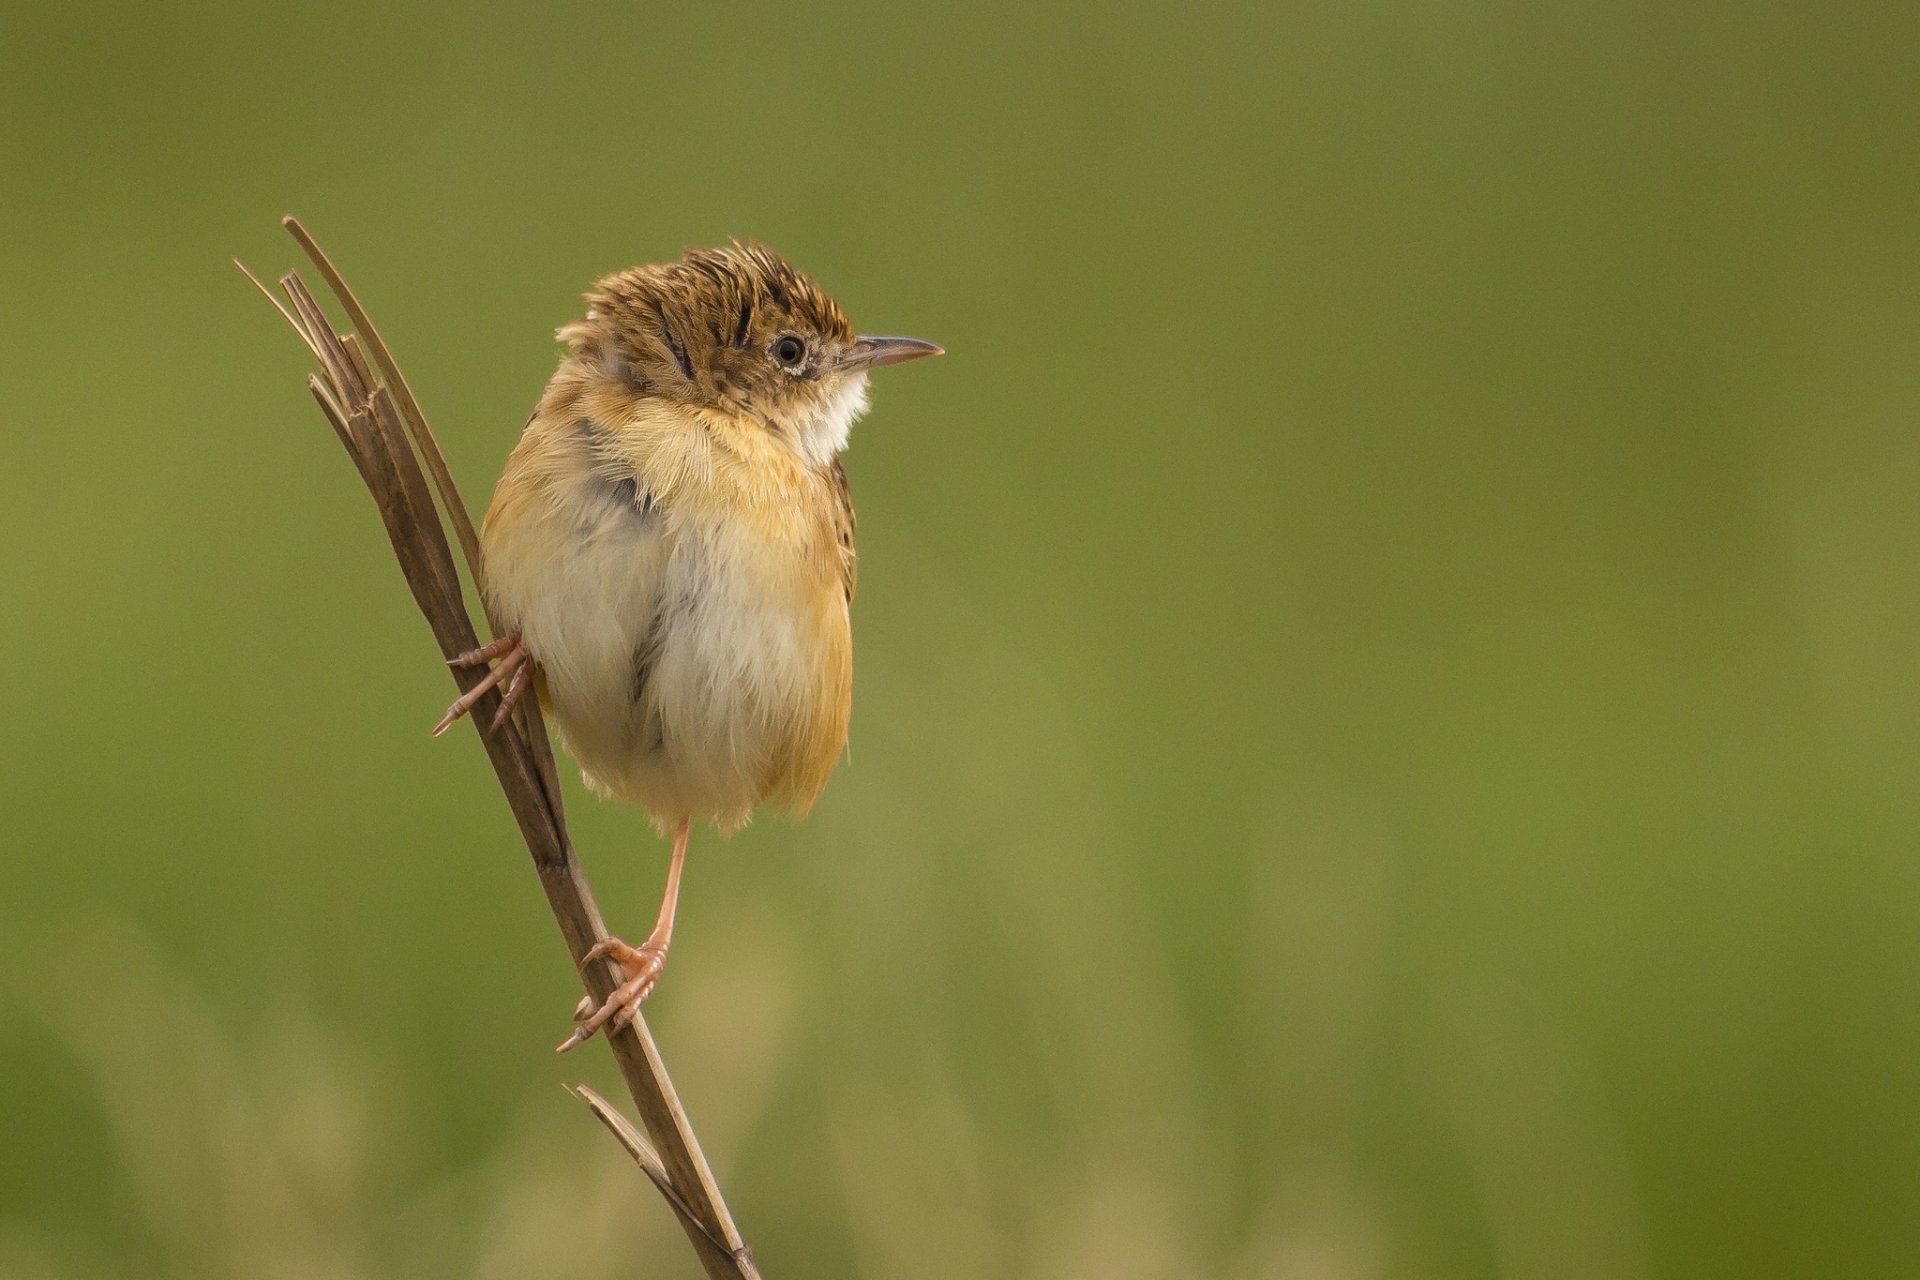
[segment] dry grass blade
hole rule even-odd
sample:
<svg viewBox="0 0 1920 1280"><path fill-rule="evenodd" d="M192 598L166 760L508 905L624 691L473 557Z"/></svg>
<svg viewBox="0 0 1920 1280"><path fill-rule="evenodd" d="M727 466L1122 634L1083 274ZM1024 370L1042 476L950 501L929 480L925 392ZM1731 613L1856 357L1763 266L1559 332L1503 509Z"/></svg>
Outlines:
<svg viewBox="0 0 1920 1280"><path fill-rule="evenodd" d="M297 272L281 277L284 304L241 264L241 269L282 314L321 367L308 387L373 498L403 576L444 657L452 658L480 645L440 512L452 522L469 574L477 570L479 542L437 442L385 343L331 262L296 219L284 223L315 264L355 330L338 332ZM583 967L583 957L605 934L603 921L567 834L558 775L537 699L527 698L499 732L485 732L499 708L498 688L485 692L470 715L536 869L553 915L592 998L604 1001L621 976L609 960ZM646 1132L640 1163L668 1200L709 1277L758 1280L758 1273L736 1229L643 1019L636 1018L606 1037ZM631 1153L638 1134L597 1093L588 1102ZM484 671L453 667L453 679L463 694L479 683Z"/></svg>
<svg viewBox="0 0 1920 1280"><path fill-rule="evenodd" d="M568 1090L585 1101L591 1111L653 1183L686 1225L704 1231L691 1207L685 1204L672 1184L663 1162L648 1140L606 1099L586 1084L576 1084ZM758 1277L750 1252L742 1248L736 1254L745 1274ZM714 1239L716 1247L725 1248L724 1242Z"/></svg>
<svg viewBox="0 0 1920 1280"><path fill-rule="evenodd" d="M433 434L407 382L363 307L327 256L297 219L289 215L281 220L318 269L353 324L373 349L374 356L402 411L416 445L427 464L447 515L454 525L471 578L478 583L479 545L476 531Z"/></svg>

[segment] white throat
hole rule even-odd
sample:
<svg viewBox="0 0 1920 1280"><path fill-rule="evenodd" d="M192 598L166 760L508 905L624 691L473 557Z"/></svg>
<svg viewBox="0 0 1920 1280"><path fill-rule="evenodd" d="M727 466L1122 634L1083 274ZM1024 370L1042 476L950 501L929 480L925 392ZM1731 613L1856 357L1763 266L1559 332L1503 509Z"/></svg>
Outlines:
<svg viewBox="0 0 1920 1280"><path fill-rule="evenodd" d="M798 433L798 445L804 457L814 466L826 466L847 447L852 425L868 409L867 376L862 372L845 380L831 399L814 418L801 424Z"/></svg>

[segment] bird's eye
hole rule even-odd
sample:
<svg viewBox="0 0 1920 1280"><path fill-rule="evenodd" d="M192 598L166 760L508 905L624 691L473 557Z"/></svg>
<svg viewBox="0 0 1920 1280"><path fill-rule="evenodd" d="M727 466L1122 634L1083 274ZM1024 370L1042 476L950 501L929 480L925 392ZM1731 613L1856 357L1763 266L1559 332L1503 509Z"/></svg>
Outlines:
<svg viewBox="0 0 1920 1280"><path fill-rule="evenodd" d="M774 358L781 366L791 369L801 364L806 354L805 344L797 336L786 335L779 338L773 345L772 352Z"/></svg>

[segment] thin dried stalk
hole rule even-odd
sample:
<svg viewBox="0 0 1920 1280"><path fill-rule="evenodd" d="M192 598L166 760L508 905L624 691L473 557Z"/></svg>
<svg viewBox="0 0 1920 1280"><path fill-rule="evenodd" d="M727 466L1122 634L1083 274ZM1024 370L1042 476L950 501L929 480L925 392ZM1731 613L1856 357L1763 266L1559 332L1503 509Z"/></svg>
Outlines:
<svg viewBox="0 0 1920 1280"><path fill-rule="evenodd" d="M401 571L444 656L450 659L480 645L440 513L451 519L469 575L478 574L478 543L474 527L431 429L378 331L335 267L300 223L290 216L282 222L309 257L355 330L337 331L296 271L280 278L285 304L240 263L236 262L293 328L321 367L307 386L373 498ZM750 1252L737 1231L644 1021L636 1017L628 1026L605 1034L647 1134L645 1141L605 1100L582 1086L581 1096L642 1166L678 1217L708 1277L759 1280ZM512 720L495 734L484 731L499 706L500 688L485 693L470 714L578 970L588 950L605 935L604 924L567 833L557 770L536 698L523 698ZM586 987L596 1001L606 999L621 978L611 960L583 968ZM449 668L461 693L471 689L485 674L477 669Z"/></svg>

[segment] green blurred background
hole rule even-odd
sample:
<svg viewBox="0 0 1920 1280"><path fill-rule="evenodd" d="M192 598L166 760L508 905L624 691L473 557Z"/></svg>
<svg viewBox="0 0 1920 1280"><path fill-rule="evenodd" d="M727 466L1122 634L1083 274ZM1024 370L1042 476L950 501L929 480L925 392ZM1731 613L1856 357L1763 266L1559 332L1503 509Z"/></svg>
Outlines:
<svg viewBox="0 0 1920 1280"><path fill-rule="evenodd" d="M884 374L849 457L864 538L852 752L811 820L696 838L673 967L649 1013L744 1230L769 1277L1714 1277L1920 1275L1920 363L1920 98L1913 5L1376 4L1001 6L11 5L0 31L0 569L8 687L0 799L0 1273L10 1277L591 1277L695 1273L668 1213L559 1083L614 1084L603 1050L552 1057L577 988L475 741L425 736L451 691L347 462L301 388L304 354L226 258L276 274L297 260L276 219L297 211L340 261L395 348L477 508L556 357L551 337L596 274L732 235L765 238L819 276L863 327L939 339L948 359ZM569 774L575 835L616 925L649 919L665 857L638 815L584 797Z"/></svg>

